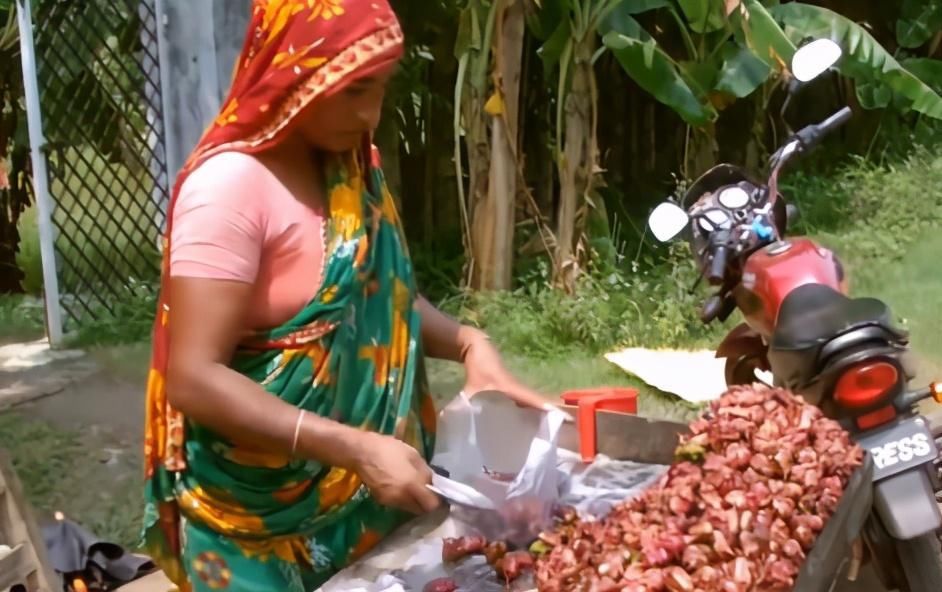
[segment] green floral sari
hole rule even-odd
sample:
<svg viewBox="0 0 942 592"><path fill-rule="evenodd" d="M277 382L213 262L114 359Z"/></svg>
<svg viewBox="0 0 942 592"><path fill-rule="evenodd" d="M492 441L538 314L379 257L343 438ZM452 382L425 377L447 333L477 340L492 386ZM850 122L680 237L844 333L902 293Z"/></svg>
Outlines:
<svg viewBox="0 0 942 592"><path fill-rule="evenodd" d="M241 344L230 366L264 387L269 393L301 409L351 426L398 437L430 459L434 444L435 408L426 386L413 272L396 210L379 168L372 165L365 173L357 157L338 157L328 167L329 218L326 227L327 254L322 284L315 298L289 322ZM170 442L180 435L184 453L182 470L169 461L148 463L146 549L183 590L309 590L372 547L405 519L403 514L378 506L354 473L312 462L242 447L187 419L179 430L154 419L155 405L163 396L163 376L153 369L149 386L148 442L158 442L161 429Z"/></svg>

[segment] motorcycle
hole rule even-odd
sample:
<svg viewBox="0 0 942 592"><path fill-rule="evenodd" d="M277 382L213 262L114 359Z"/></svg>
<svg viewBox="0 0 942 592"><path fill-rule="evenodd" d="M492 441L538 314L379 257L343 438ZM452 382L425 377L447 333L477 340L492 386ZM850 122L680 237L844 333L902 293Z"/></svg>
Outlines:
<svg viewBox="0 0 942 592"><path fill-rule="evenodd" d="M811 152L826 136L850 120L852 111L846 107L819 123L809 125L795 133L770 158L768 180L761 183L740 167L723 163L708 171L689 187L679 204L670 200L659 205L649 217L649 227L657 240L667 242L686 232L701 270L700 282L705 279L716 290L704 303L700 314L702 322L725 321L738 309L746 321L731 331L718 348L717 357L726 358L726 378L729 385L757 382L757 372L771 373L773 384L788 388L842 423L874 460L872 509L861 534L876 573L887 587L916 592L942 591L942 553L939 536L942 519L935 492L939 451L928 421L916 411L916 405L927 398L942 402L942 383L915 389L908 388L914 376L907 333L893 325L890 307L876 298L850 298L845 273L838 256L809 237L785 236L798 211L778 191L779 174L794 158ZM797 49L792 64L788 95L782 113L799 87L831 68L841 57L841 48L829 40L816 40Z"/></svg>

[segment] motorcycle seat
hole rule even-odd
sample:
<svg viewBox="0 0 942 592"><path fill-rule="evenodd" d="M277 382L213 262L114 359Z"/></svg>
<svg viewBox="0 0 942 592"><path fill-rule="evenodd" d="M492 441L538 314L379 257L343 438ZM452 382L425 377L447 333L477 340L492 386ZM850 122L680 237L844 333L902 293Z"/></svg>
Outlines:
<svg viewBox="0 0 942 592"><path fill-rule="evenodd" d="M818 348L830 340L850 330L867 325L876 325L894 334L899 333L892 328L892 316L889 307L880 300L873 298L851 298L828 286L820 284L806 284L795 289L784 300L780 308L775 330L771 338L771 349L782 351L800 351Z"/></svg>

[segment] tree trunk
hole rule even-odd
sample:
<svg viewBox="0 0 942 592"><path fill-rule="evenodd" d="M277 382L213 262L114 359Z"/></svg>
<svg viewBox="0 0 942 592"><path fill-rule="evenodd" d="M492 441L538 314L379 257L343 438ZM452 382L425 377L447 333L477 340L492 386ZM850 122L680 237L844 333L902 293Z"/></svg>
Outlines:
<svg viewBox="0 0 942 592"><path fill-rule="evenodd" d="M713 126L712 125L705 129L688 128L688 135L683 158L685 175L689 179L695 179L717 164L717 153L718 149Z"/></svg>
<svg viewBox="0 0 942 592"><path fill-rule="evenodd" d="M523 0L499 0L497 7L495 38L495 92L500 100L491 100L490 141L486 182L487 190L482 192L479 185L471 192L475 199L471 217L472 251L475 263L470 287L481 290L505 290L511 288L514 247L515 207L517 191L518 116L519 94L525 25ZM483 169L472 165L473 173L484 175Z"/></svg>
<svg viewBox="0 0 942 592"><path fill-rule="evenodd" d="M588 35L575 46L571 86L565 102L564 141L558 164L560 183L560 199L558 219L555 284L568 292L573 291L585 257L584 233L586 220L586 208L590 206L589 197L593 190L598 159L595 134L595 118L596 100L595 83L591 60L594 50L594 35Z"/></svg>
<svg viewBox="0 0 942 592"><path fill-rule="evenodd" d="M25 113L15 108L0 114L0 294L22 293L25 274L19 267L17 259L20 243L18 224L20 217L29 206L31 201L30 159L27 145L15 145L17 127L25 124ZM2 84L10 94L6 97L0 97L15 102L19 93L19 67L11 68Z"/></svg>

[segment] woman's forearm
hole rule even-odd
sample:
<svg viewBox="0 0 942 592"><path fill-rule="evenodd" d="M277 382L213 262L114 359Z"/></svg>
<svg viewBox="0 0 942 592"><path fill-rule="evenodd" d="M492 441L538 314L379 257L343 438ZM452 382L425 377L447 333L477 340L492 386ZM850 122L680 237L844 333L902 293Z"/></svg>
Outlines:
<svg viewBox="0 0 942 592"><path fill-rule="evenodd" d="M462 363L467 351L477 340L488 339L482 331L462 324L440 311L423 297L419 297L418 306L422 320L422 327L421 336L424 350L426 355L432 358Z"/></svg>
<svg viewBox="0 0 942 592"><path fill-rule="evenodd" d="M221 364L213 364L204 368L171 372L168 378L168 394L172 393L171 404L189 418L240 445L281 454L291 453L300 412L298 408L284 402L266 391L253 381ZM300 428L295 456L343 468L354 468L362 453L364 433L354 428L305 412Z"/></svg>

